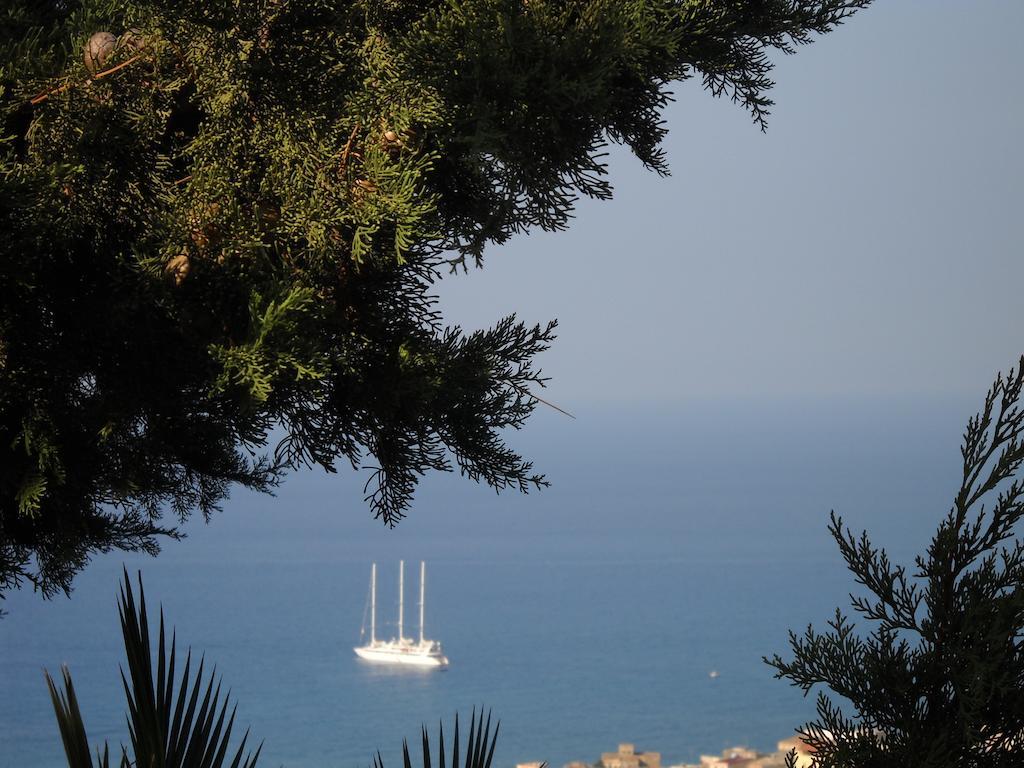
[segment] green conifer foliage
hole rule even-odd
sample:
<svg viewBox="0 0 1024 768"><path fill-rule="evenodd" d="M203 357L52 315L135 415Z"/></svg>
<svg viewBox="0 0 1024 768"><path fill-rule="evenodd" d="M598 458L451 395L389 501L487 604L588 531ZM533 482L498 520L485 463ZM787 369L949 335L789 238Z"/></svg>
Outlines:
<svg viewBox="0 0 1024 768"><path fill-rule="evenodd" d="M698 77L707 89L740 103L763 126L772 49L787 51L834 27L868 0L8 0L0 18L0 592L27 578L46 594L64 588L96 549L155 550L159 538L195 510L209 516L232 484L268 489L290 468L316 465L333 472L339 462L377 468L366 490L371 511L389 525L404 516L419 476L456 467L470 478L525 491L546 481L505 445L499 431L521 426L537 402L531 394L544 381L533 360L553 339L554 323L530 327L510 317L479 333L443 327L429 286L444 270L481 262L485 246L533 228L565 228L578 196L610 197L601 151L611 142L626 144L651 169L664 174L662 111L672 82ZM263 458L272 428L285 437Z"/></svg>
<svg viewBox="0 0 1024 768"><path fill-rule="evenodd" d="M1024 513L1024 481L1019 474L1024 461L1024 356L1016 369L997 377L979 413L969 421L963 439L961 487L924 554L915 558L913 570L892 562L885 550L872 543L866 532L856 537L833 512L829 529L853 577L864 590L851 596L852 606L872 631L858 633L856 623L838 609L823 633L809 626L803 634L790 633L791 661L776 655L766 661L784 678L807 693L819 684L831 690L840 700L818 691L817 720L800 728L804 741L814 749L816 768L872 768L879 766L990 768L1017 768L1024 764L1024 542L1017 536Z"/></svg>

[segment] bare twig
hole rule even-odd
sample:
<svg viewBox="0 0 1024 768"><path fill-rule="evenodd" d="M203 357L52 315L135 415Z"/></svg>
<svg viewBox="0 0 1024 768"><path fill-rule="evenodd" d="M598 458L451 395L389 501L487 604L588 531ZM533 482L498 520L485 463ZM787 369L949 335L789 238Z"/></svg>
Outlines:
<svg viewBox="0 0 1024 768"><path fill-rule="evenodd" d="M513 383L509 383L510 386L529 397L571 418L576 419L576 416L556 405L538 396L526 389Z"/></svg>
<svg viewBox="0 0 1024 768"><path fill-rule="evenodd" d="M344 177L347 170L347 164L353 143L360 127L359 123L356 123L353 128L351 133L342 151L339 169L339 176Z"/></svg>
<svg viewBox="0 0 1024 768"><path fill-rule="evenodd" d="M99 72L94 75L86 82L90 82L94 80L99 80L111 75L133 64L141 58L141 54L132 57L106 70ZM31 99L30 102L33 106L37 105L56 95L68 90L78 83L72 82L67 82L62 85L49 91L39 94Z"/></svg>

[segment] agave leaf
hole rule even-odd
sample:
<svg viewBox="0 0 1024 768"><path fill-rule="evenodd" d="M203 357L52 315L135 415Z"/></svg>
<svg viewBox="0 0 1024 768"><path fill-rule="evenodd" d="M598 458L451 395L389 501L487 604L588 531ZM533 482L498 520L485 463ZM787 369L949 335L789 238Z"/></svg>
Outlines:
<svg viewBox="0 0 1024 768"><path fill-rule="evenodd" d="M245 762L243 768L255 768L258 758L262 750L263 742L261 742L256 751L251 757L249 756L246 757Z"/></svg>
<svg viewBox="0 0 1024 768"><path fill-rule="evenodd" d="M139 754L138 744L138 740L134 724L138 719L136 710L130 687L122 668L121 673L122 684L126 695L128 710L127 720L129 731L129 736L134 754Z"/></svg>
<svg viewBox="0 0 1024 768"><path fill-rule="evenodd" d="M473 760L475 752L476 720L476 711L474 707L471 713L470 726L469 734L467 739L465 761L465 768L476 768Z"/></svg>
<svg viewBox="0 0 1024 768"><path fill-rule="evenodd" d="M69 768L92 768L93 764L83 720L68 667L62 665L62 672L64 691L60 693L48 672L44 670L44 674L57 720Z"/></svg>
<svg viewBox="0 0 1024 768"><path fill-rule="evenodd" d="M212 714L215 710L219 696L220 686L214 691L216 668L214 668L207 683L205 695L199 709L193 729L189 736L182 765L188 768L199 768L202 764L202 759L210 734ZM197 680L197 685L202 681Z"/></svg>
<svg viewBox="0 0 1024 768"><path fill-rule="evenodd" d="M99 768L110 768L110 763L109 746L105 741L102 755L97 746L97 759ZM120 768L134 768L128 759L125 747L122 744L122 756L119 764Z"/></svg>
<svg viewBox="0 0 1024 768"><path fill-rule="evenodd" d="M127 702L127 720L133 755L131 760L123 744L119 768L223 768L238 708L230 705L230 691L221 701L221 685L214 668L208 678L204 678L204 659L200 659L195 675L191 676L191 650L187 651L186 660L177 690L175 683L176 636L173 632L168 650L164 613L160 610L156 656L154 660L144 591L140 574L138 579L139 599L137 604L128 573L125 569L118 604L127 665L119 670ZM59 691L49 674L45 674L69 768L93 768L94 764L70 673L63 667L64 691ZM263 743L253 753L245 753L248 734L246 730L229 768L255 768ZM110 767L109 748L105 743L102 752L96 750L96 767Z"/></svg>
<svg viewBox="0 0 1024 768"><path fill-rule="evenodd" d="M132 737L135 762L149 768L163 768L165 733L161 727L158 713L159 705L154 684L148 619L144 591L139 575L139 602L137 606L129 577L126 570L120 592L119 609L128 670L128 680L122 672L129 708L129 727Z"/></svg>
<svg viewBox="0 0 1024 768"><path fill-rule="evenodd" d="M230 703L230 693L221 697L221 683L214 668L208 676L204 674L205 660L201 657L195 673L191 674L191 650L187 651L186 660L180 679L175 680L176 658L176 636L173 632L170 644L166 640L167 627L161 608L155 659L153 653L144 591L140 575L138 604L126 571L121 591L119 606L127 660L127 676L122 669L122 678L129 704L128 718L134 754L134 765L149 768L222 768L226 763L236 710ZM232 768L254 768L262 746L254 754L244 754L248 732L234 756Z"/></svg>
<svg viewBox="0 0 1024 768"><path fill-rule="evenodd" d="M216 753L211 756L210 765L222 765L225 759L229 741L234 722L237 709L237 704L232 709L223 737L220 741ZM224 710L226 710L228 703L227 699L230 697L230 690L224 704ZM223 720L223 711L220 719Z"/></svg>
<svg viewBox="0 0 1024 768"><path fill-rule="evenodd" d="M470 729L466 742L464 768L490 768L500 726L500 721L496 721L493 734L491 730L492 714L489 710L485 713L482 706L478 714L474 706L470 720ZM451 749L451 768L459 768L460 762L459 735L459 717L456 712ZM421 726L422 768L432 768L429 734L425 726ZM439 723L438 768L446 768L446 748L443 723ZM403 739L402 752L403 768L413 768L408 741ZM373 757L372 768L385 768L379 752ZM547 768L545 763L541 768Z"/></svg>
<svg viewBox="0 0 1024 768"><path fill-rule="evenodd" d="M160 644L157 649L157 709L162 713L165 709L165 698L166 692L164 682L167 678L167 650L164 644L164 606L160 605ZM166 734L166 722L164 731Z"/></svg>
<svg viewBox="0 0 1024 768"><path fill-rule="evenodd" d="M179 695L176 702L169 732L167 759L168 764L172 764L179 759L180 753L179 746L183 729L183 720L185 716L185 697ZM185 665L182 675L183 684L188 682L191 665L191 649L187 653ZM166 702L170 710L170 697ZM186 731L189 725L185 724L184 728Z"/></svg>
<svg viewBox="0 0 1024 768"><path fill-rule="evenodd" d="M173 684L176 662L176 633L172 631L172 636L171 645L166 676L161 679L167 682L164 685L164 696L161 700L164 714L167 719L164 721L165 733L170 733L171 727L171 722L170 718L173 707ZM183 679L187 679L187 672L183 675Z"/></svg>
<svg viewBox="0 0 1024 768"><path fill-rule="evenodd" d="M486 726L483 721L483 709L481 709L480 716L480 720L478 724L478 742L474 757L474 768L485 768L487 743L490 732L491 718L490 713L488 713Z"/></svg>
<svg viewBox="0 0 1024 768"><path fill-rule="evenodd" d="M218 752L222 754L219 762L223 763L223 753L226 753L226 743L222 743L222 730L224 740L229 739L234 717L234 707L228 721L226 731L224 728L230 694L230 690L225 698L216 724L211 735L207 740L207 748L200 765L204 768L211 768L211 766L219 764L215 759ZM213 713L211 710L211 718Z"/></svg>
<svg viewBox="0 0 1024 768"><path fill-rule="evenodd" d="M452 768L458 768L459 764L459 723L458 714L456 713L455 719L454 734L452 752Z"/></svg>
<svg viewBox="0 0 1024 768"><path fill-rule="evenodd" d="M243 762L243 754L249 735L249 729L246 729L232 762L230 768L239 768L240 764L242 768L249 768L254 765L262 749L262 741L254 755L246 755Z"/></svg>
<svg viewBox="0 0 1024 768"><path fill-rule="evenodd" d="M201 690L200 682L202 678L205 659L201 655L199 665L195 677L195 682L191 687L191 694L189 695L188 678L183 678L182 687L179 692L178 709L180 710L186 700L188 701L183 713L180 730L177 735L177 739L174 745L174 755L172 765L182 764L187 750L189 735L191 731L196 707Z"/></svg>
<svg viewBox="0 0 1024 768"><path fill-rule="evenodd" d="M495 722L493 734L491 730L492 713L489 709L486 713L486 721L484 717L485 713L482 706L476 721L476 740L471 759L472 766L467 765L467 768L490 768L497 740L498 732L500 728L500 721Z"/></svg>
<svg viewBox="0 0 1024 768"><path fill-rule="evenodd" d="M500 727L500 720L495 725L495 729L491 741L485 763L485 768L491 768L494 751ZM547 768L547 763L543 762L540 768Z"/></svg>

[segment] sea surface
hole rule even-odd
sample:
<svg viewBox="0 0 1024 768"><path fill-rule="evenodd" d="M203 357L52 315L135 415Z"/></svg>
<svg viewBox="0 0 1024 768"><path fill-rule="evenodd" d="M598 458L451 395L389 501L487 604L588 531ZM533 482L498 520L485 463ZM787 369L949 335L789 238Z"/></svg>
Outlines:
<svg viewBox="0 0 1024 768"><path fill-rule="evenodd" d="M767 751L813 714L813 698L774 678L762 655L786 651L787 630L823 624L855 587L825 530L831 508L905 562L924 548L957 489L960 433L976 404L971 398L908 398L698 402L674 407L599 405L580 410L575 421L547 411L509 439L549 474L553 487L527 496L493 493L453 474L425 480L409 517L392 530L373 520L361 502L363 476L307 472L292 476L274 497L236 493L209 525L189 523L189 539L168 543L158 559L114 554L98 557L78 579L71 597L45 602L28 590L8 596L0 626L0 767L47 768L63 765L62 748L41 672L70 667L92 741L127 742L116 597L122 567L141 572L148 600L176 627L178 642L205 653L238 703L238 724L264 743L261 765L366 767L379 749L386 766L399 766L402 739L418 740L419 730L484 705L502 722L494 763L499 768L537 759L557 768L572 760L592 762L622 741L662 753L666 766L742 743ZM370 563L377 561L380 634L389 634L396 609L397 562L407 561L407 626L414 632L418 560L427 561L427 636L441 640L452 664L446 671L385 668L354 658L367 599Z"/></svg>

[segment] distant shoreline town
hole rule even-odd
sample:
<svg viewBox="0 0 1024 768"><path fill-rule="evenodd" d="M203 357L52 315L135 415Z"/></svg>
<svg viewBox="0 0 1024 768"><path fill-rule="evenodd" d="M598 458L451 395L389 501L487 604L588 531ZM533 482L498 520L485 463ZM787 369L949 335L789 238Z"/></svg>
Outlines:
<svg viewBox="0 0 1024 768"><path fill-rule="evenodd" d="M797 735L777 742L777 751L764 753L742 746L736 746L723 750L720 755L701 755L698 763L690 763L671 765L664 768L784 768L786 756L790 751L795 751L797 768L808 768L812 765L814 750ZM574 761L566 764L563 768L662 768L660 752L639 752L632 743L620 743L617 752L602 753L600 759L593 763ZM517 764L516 768L542 768L543 762L527 762Z"/></svg>

